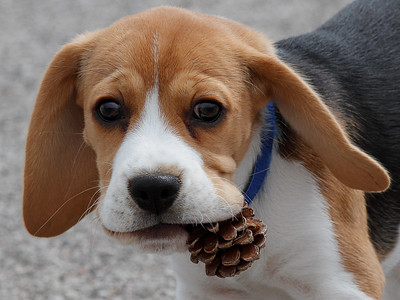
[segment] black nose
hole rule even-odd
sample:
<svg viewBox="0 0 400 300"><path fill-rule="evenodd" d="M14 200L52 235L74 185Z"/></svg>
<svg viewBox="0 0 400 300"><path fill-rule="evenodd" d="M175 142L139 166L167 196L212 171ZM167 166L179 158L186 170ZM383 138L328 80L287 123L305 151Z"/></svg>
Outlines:
<svg viewBox="0 0 400 300"><path fill-rule="evenodd" d="M178 177L168 174L149 174L135 177L129 182L129 191L132 198L138 205L142 209L155 214L160 214L170 207L176 199L178 195L180 187L180 181Z"/></svg>

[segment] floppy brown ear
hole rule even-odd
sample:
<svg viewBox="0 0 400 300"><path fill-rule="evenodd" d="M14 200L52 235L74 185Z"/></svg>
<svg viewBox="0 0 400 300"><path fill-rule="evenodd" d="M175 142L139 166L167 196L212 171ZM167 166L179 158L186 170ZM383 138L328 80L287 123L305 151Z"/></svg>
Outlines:
<svg viewBox="0 0 400 300"><path fill-rule="evenodd" d="M274 56L260 55L252 59L252 70L265 81L268 86L269 92L276 103L281 114L288 123L319 156L335 176L346 185L352 188L373 192L386 190L390 184L390 179L384 168L377 162L351 143L333 115L317 94L304 80L283 62Z"/></svg>
<svg viewBox="0 0 400 300"><path fill-rule="evenodd" d="M33 112L27 138L24 177L23 216L26 228L33 236L48 237L60 234L69 229L91 210L97 190L97 172L94 153L85 143L83 137L83 130L84 122L82 109L76 104L77 91L76 86L82 55L87 49L90 37L80 37L79 40L65 46L58 52L48 68L42 81Z"/></svg>

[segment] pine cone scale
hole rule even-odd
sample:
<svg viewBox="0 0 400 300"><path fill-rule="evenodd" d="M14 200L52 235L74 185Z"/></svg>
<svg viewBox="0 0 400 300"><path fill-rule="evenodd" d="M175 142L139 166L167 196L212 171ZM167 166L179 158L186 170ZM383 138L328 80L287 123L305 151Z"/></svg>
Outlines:
<svg viewBox="0 0 400 300"><path fill-rule="evenodd" d="M207 253L216 253L218 248L219 243L218 241L218 237L215 235L209 235L205 238L204 245L204 251Z"/></svg>
<svg viewBox="0 0 400 300"><path fill-rule="evenodd" d="M241 254L239 248L237 247L233 247L229 249L221 255L222 263L222 265L227 266L233 266L237 265L240 261Z"/></svg>

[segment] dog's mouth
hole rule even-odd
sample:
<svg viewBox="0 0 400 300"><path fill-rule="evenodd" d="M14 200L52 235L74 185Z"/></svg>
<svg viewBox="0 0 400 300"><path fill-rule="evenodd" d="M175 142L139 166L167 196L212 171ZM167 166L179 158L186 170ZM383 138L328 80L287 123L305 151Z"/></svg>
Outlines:
<svg viewBox="0 0 400 300"><path fill-rule="evenodd" d="M169 224L159 223L159 224L142 229L129 232L118 232L112 231L103 226L103 228L108 235L124 244L134 245L138 246L147 252L165 252L163 253L181 252L187 250L186 241L188 237L188 232L184 229L185 225L179 224Z"/></svg>

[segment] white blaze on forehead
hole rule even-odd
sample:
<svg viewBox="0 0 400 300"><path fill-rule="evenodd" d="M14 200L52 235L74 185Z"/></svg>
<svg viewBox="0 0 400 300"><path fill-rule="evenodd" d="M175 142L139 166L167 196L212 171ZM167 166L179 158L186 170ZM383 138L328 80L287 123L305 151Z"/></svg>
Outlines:
<svg viewBox="0 0 400 300"><path fill-rule="evenodd" d="M175 131L170 127L161 110L160 105L158 84L159 86L159 59L160 37L157 31L153 35L152 53L154 66L153 71L153 77L154 81L153 86L148 92L145 100L145 104L138 123L128 133L122 146L116 157L114 164L119 167L118 159L122 154L125 144L129 146L131 153L135 155L135 159L130 159L129 167L136 171L132 173L138 173L142 171L149 172L166 167L173 167L176 169L185 169L188 162L186 159L195 160L199 166L203 165L200 155L185 143Z"/></svg>
<svg viewBox="0 0 400 300"><path fill-rule="evenodd" d="M158 80L159 46L159 33L155 32L153 38L153 47L152 47L154 63L153 75L154 81L154 85L148 92L145 100L145 104L138 123L134 125L130 132L127 133L125 140L120 150L117 154L114 164L117 169L120 164L118 158L123 155L123 149L128 148L134 158L128 159L129 163L126 165L130 167L133 173L148 172L156 171L159 169L165 169L169 167L180 170L186 169L190 161L195 161L199 167L204 166L201 157L197 152L184 142L177 132L170 126L161 110L159 98Z"/></svg>

